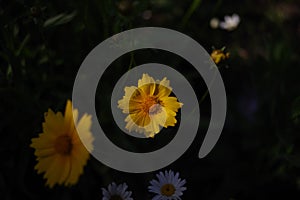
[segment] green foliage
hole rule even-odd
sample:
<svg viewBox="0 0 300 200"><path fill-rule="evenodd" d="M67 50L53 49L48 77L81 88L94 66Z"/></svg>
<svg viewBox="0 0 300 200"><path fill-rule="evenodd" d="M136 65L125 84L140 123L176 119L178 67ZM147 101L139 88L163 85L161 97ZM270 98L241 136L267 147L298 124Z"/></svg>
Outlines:
<svg viewBox="0 0 300 200"><path fill-rule="evenodd" d="M68 14L62 13L48 19L44 22L43 27L48 28L46 27L50 27L62 25L67 23L71 21L76 15L76 11L71 12L73 13Z"/></svg>

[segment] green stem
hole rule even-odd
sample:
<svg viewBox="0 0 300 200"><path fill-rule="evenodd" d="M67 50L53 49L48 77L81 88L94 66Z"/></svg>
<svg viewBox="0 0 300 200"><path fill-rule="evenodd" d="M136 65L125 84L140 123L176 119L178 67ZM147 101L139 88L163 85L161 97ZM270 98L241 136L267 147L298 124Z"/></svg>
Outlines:
<svg viewBox="0 0 300 200"><path fill-rule="evenodd" d="M218 0L215 6L214 7L212 14L215 15L217 13L221 6L223 2L223 0Z"/></svg>
<svg viewBox="0 0 300 200"><path fill-rule="evenodd" d="M206 97L209 93L209 90L214 82L214 81L216 77L218 68L217 70L216 68L213 79L211 81L208 86L208 88L204 94L201 98L199 102L199 105L204 101Z"/></svg>
<svg viewBox="0 0 300 200"><path fill-rule="evenodd" d="M134 52L131 52L130 55L130 62L128 70L128 72L131 68L132 70L133 65L137 64L135 62L134 56Z"/></svg>
<svg viewBox="0 0 300 200"><path fill-rule="evenodd" d="M195 11L200 5L202 1L203 0L193 0L192 4L191 5L186 13L183 18L181 22L181 23L180 27L183 28L184 28L190 18Z"/></svg>
<svg viewBox="0 0 300 200"><path fill-rule="evenodd" d="M215 69L214 75L210 83L208 84L210 85L207 85L208 88L199 101L198 105L199 103L199 107L200 106L202 102L203 102L209 93L209 91L211 87L215 80L217 73L218 69L219 68ZM191 114L195 112L196 110L196 106L191 113Z"/></svg>

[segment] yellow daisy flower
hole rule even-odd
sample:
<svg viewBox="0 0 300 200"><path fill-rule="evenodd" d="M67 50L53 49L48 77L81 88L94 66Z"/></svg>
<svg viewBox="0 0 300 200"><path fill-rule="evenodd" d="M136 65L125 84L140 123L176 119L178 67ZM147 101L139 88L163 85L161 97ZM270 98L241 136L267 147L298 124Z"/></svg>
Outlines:
<svg viewBox="0 0 300 200"><path fill-rule="evenodd" d="M79 176L83 173L83 169L89 158L89 154L88 149L90 152L93 148L92 143L94 139L90 131L91 125L91 115L84 114L81 119L77 122L78 114L78 109L72 109L72 103L68 99L64 117L61 112L54 113L50 108L45 115L45 121L43 124L43 133L39 134L39 138L33 138L30 146L35 149L35 154L38 162L35 168L39 174L45 172L44 177L47 181L46 184L51 188L56 184L68 186L74 185L78 182ZM85 147L82 143L77 132L80 132L81 139L85 140L85 144L89 145Z"/></svg>
<svg viewBox="0 0 300 200"><path fill-rule="evenodd" d="M216 64L220 63L220 62L229 58L230 54L227 52L226 54L223 49L214 49L211 54L211 57Z"/></svg>
<svg viewBox="0 0 300 200"><path fill-rule="evenodd" d="M161 127L175 126L177 122L175 117L178 110L183 104L177 101L177 98L170 96L172 89L170 86L170 81L165 77L160 81L158 80L156 81L151 77L147 74L143 74L142 79L138 79L138 87L134 86L129 87L125 87L125 94L122 99L118 101L118 107L123 110L123 113L129 114L124 121L127 123L125 128L130 131L135 131L140 133L144 133L146 137L154 137L155 134L159 133Z"/></svg>

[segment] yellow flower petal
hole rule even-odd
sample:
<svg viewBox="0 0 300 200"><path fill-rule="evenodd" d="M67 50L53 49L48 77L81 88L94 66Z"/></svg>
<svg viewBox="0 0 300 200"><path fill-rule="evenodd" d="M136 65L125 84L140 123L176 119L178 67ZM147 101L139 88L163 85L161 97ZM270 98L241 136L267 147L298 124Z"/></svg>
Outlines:
<svg viewBox="0 0 300 200"><path fill-rule="evenodd" d="M31 142L30 148L31 147L36 149L47 148L52 148L54 144L55 138L56 140L55 134L49 134L41 133L40 135L39 133L39 138L35 138L31 139L32 144Z"/></svg>
<svg viewBox="0 0 300 200"><path fill-rule="evenodd" d="M53 162L48 166L46 172L45 170L44 178L46 178L47 179L46 184L47 185L51 188L57 183L58 183L62 175L62 170L60 169L64 168L65 164L65 163L62 159L61 160L59 155L56 155L54 158Z"/></svg>
<svg viewBox="0 0 300 200"><path fill-rule="evenodd" d="M166 127L175 125L177 121L175 117L177 112L181 108L183 104L177 101L177 97L170 97L172 90L170 86L170 81L166 77L161 80L154 81L154 79L147 74L143 74L142 78L138 80L138 87L133 86L129 87L125 87L125 94L122 99L118 101L118 107L122 109L123 113L129 114L125 120L126 124L125 128L130 131L135 131L140 133L144 133L145 137L154 137L154 135L160 132L161 127Z"/></svg>
<svg viewBox="0 0 300 200"><path fill-rule="evenodd" d="M142 77L142 79L139 79L138 82L138 87L140 87L144 85L156 83L154 79L147 74L143 74Z"/></svg>
<svg viewBox="0 0 300 200"><path fill-rule="evenodd" d="M71 161L71 170L69 175L66 181L65 180L65 184L66 186L70 185L73 185L77 183L79 178L79 174L80 176L83 172L83 166L81 161L79 157L75 156L71 156L73 157L70 157Z"/></svg>
<svg viewBox="0 0 300 200"><path fill-rule="evenodd" d="M43 123L43 129L44 133L50 133L54 135L58 135L62 132L64 125L63 117L61 112L56 113L56 115L50 108L45 114L45 123Z"/></svg>
<svg viewBox="0 0 300 200"><path fill-rule="evenodd" d="M38 172L39 173L45 172L53 162L56 156L57 155L52 155L54 156L49 156L42 159L39 159L39 161L35 167L35 168Z"/></svg>
<svg viewBox="0 0 300 200"><path fill-rule="evenodd" d="M52 148L37 149L34 154L36 155L34 156L41 157L48 157L55 154L56 152L54 147L50 147Z"/></svg>
<svg viewBox="0 0 300 200"><path fill-rule="evenodd" d="M69 176L70 175L71 167L72 167L71 164L70 156L60 156L61 161L59 162L62 163L63 163L63 165L61 169L60 168L61 174L61 175L58 181L58 184L63 184Z"/></svg>
<svg viewBox="0 0 300 200"><path fill-rule="evenodd" d="M67 103L65 111L64 124L66 133L67 132L72 133L74 132L75 124L77 123L78 117L78 110L72 108L72 104L70 100L68 100Z"/></svg>
<svg viewBox="0 0 300 200"><path fill-rule="evenodd" d="M83 172L83 168L86 164L90 154L80 140L82 138L90 151L93 149L92 143L94 139L90 131L91 127L91 115L84 114L77 124L78 110L72 108L72 104L69 100L66 105L65 116L64 116L59 112L55 114L50 108L45 115L45 121L43 124L43 133L39 134L39 138L33 138L30 146L35 149L35 155L38 162L35 167L38 173L45 173L43 177L47 180L45 184L51 188L56 184L64 185L67 186L76 184L80 176ZM77 130L79 132L81 137L80 139Z"/></svg>
<svg viewBox="0 0 300 200"><path fill-rule="evenodd" d="M118 103L118 107L123 110L123 113L129 113L129 102L131 97L136 90L137 88L134 86L130 86L132 87L126 87L124 88L125 94L123 98L124 99L119 100Z"/></svg>
<svg viewBox="0 0 300 200"><path fill-rule="evenodd" d="M161 99L165 108L172 111L177 112L179 108L180 108L184 105L182 103L178 102L176 97L165 97L161 98Z"/></svg>

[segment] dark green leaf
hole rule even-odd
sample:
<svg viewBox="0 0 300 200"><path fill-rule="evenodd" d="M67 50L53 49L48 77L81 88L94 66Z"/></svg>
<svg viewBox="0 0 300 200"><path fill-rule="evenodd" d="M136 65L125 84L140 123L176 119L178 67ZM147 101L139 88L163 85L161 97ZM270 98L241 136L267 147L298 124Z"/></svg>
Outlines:
<svg viewBox="0 0 300 200"><path fill-rule="evenodd" d="M73 12L69 14L63 13L60 14L50 18L45 21L43 25L45 27L51 27L60 25L65 24L69 22L76 16L77 12L75 11L73 11Z"/></svg>

